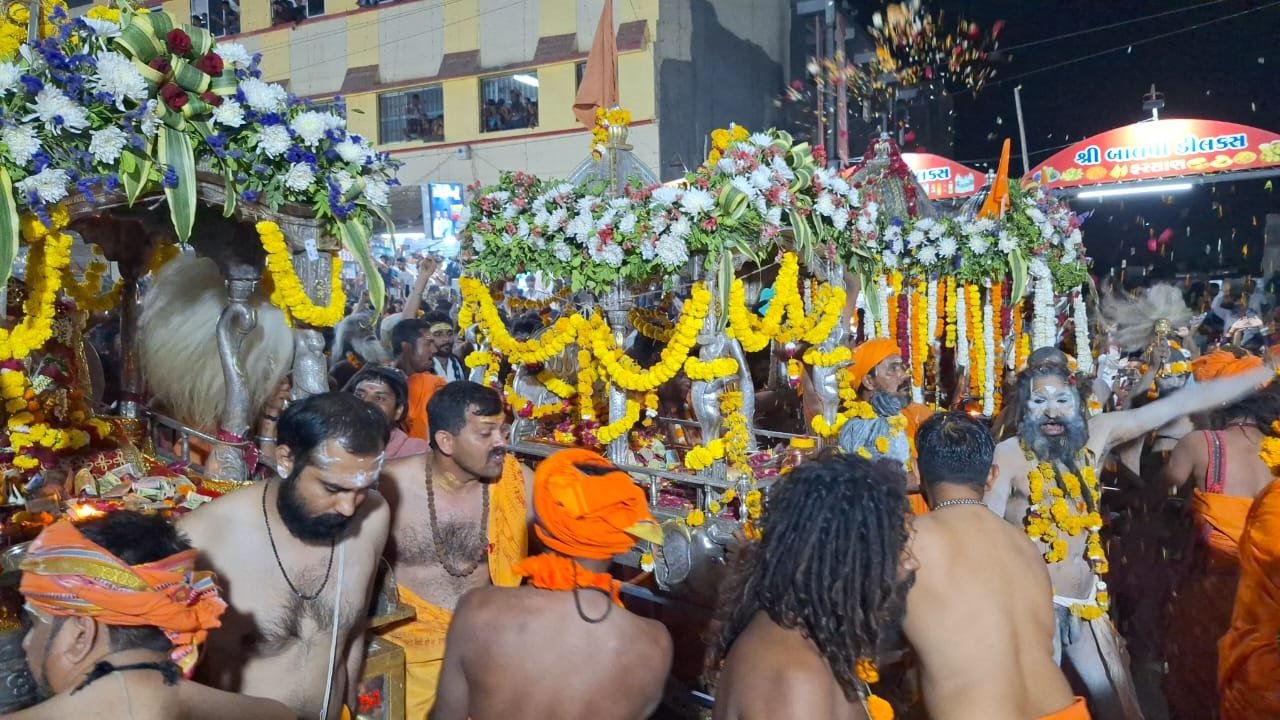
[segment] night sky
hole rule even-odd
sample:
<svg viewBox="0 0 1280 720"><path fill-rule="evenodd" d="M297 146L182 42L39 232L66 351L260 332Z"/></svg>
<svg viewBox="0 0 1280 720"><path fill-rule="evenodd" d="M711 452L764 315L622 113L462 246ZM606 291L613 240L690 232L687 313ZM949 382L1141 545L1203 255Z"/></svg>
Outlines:
<svg viewBox="0 0 1280 720"><path fill-rule="evenodd" d="M1019 149L1013 88L1020 83L1032 167L1067 143L1150 117L1141 104L1152 83L1166 98L1161 118L1212 118L1280 132L1280 52L1276 51L1280 18L1280 3L1275 0L1171 0L1162 2L1033 0L974 0L932 3L953 21L959 14L988 26L999 18L1006 21L999 44L1010 49L1008 61L1000 63L994 82L978 93L954 95L955 159L983 168L991 166L1005 136L1013 138L1015 156ZM1074 201L1076 211L1095 210L1085 226L1085 240L1097 270L1104 272L1126 260L1129 267L1151 267L1157 277L1170 277L1176 272L1217 270L1258 273L1266 212L1280 212L1280 192L1266 191L1263 179L1202 185L1173 196L1105 201ZM1022 48L1018 45L1183 8L1188 10ZM1147 239L1167 228L1174 231L1172 243L1159 254L1147 250ZM1148 42L1140 41L1252 9L1256 11ZM1023 74L1120 46L1124 49L1019 78ZM879 3L865 3L858 17L865 23ZM1022 173L1017 156L1011 166Z"/></svg>

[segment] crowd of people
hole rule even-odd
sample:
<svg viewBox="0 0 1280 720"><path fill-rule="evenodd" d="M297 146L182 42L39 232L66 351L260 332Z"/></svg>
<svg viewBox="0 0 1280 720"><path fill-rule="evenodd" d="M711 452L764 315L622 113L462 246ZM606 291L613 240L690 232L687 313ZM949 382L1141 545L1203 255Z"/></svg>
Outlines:
<svg viewBox="0 0 1280 720"><path fill-rule="evenodd" d="M1004 412L992 422L907 401L908 368L891 341L872 338L853 347L849 381L876 417L849 421L837 447L801 461L771 488L759 535L734 547L708 630L704 680L718 719L885 718L890 706L906 717L1003 720L1161 717L1234 720L1280 718L1280 493L1265 442L1280 433L1280 397L1264 319L1274 306L1260 287L1223 283L1216 288L1105 288L1097 376L1081 376L1064 350L1041 347L1008 379ZM330 338L330 391L287 404L283 393L265 403L256 428L262 448L257 484L202 505L176 523L122 511L76 525L58 521L34 542L23 561L29 667L47 700L13 717L344 717L355 706L379 568L386 563L412 619L374 632L405 650L407 718L647 718L661 711L680 636L626 603L610 561L642 541L659 545L663 538L641 486L598 453L572 447L527 465L506 449L511 411L499 391L469 380L450 269L436 257L410 257L383 263L392 306L382 318L358 303ZM1166 704L1144 696L1146 666L1167 661ZM806 413L804 400L776 402L762 388L757 414ZM536 337L544 321L512 311L512 334ZM1180 496L1193 525L1170 519ZM907 429L905 442L881 443L899 423ZM1143 572L1176 565L1163 585ZM1154 545L1140 542L1144 526L1164 533ZM512 297L537 295L534 285L515 284Z"/></svg>

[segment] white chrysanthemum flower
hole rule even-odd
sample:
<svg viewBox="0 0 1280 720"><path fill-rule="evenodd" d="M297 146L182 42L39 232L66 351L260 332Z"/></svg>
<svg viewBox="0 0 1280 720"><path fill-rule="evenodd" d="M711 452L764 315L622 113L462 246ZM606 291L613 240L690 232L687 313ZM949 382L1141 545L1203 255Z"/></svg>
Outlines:
<svg viewBox="0 0 1280 720"><path fill-rule="evenodd" d="M40 119L45 125L51 132L65 131L70 132L78 132L88 127L89 122L87 110L76 103L59 89L47 83L37 94L34 102L28 105L34 112L24 120Z"/></svg>
<svg viewBox="0 0 1280 720"><path fill-rule="evenodd" d="M594 218L588 213L582 213L575 216L569 222L566 228L566 234L575 238L579 243L586 244L589 239L596 234L596 224Z"/></svg>
<svg viewBox="0 0 1280 720"><path fill-rule="evenodd" d="M0 62L0 96L3 96L18 86L22 72L18 66L8 62Z"/></svg>
<svg viewBox="0 0 1280 720"><path fill-rule="evenodd" d="M119 24L105 19L86 16L80 17L96 36L103 38L113 38L120 35L122 29Z"/></svg>
<svg viewBox="0 0 1280 720"><path fill-rule="evenodd" d="M654 189L651 194L651 200L654 204L668 206L675 204L680 196L678 188L662 186Z"/></svg>
<svg viewBox="0 0 1280 720"><path fill-rule="evenodd" d="M886 241L889 241L901 237L903 230L901 225L893 224L886 228L883 235Z"/></svg>
<svg viewBox="0 0 1280 720"><path fill-rule="evenodd" d="M650 223L654 232L659 233L663 232L667 229L671 221L667 213L661 213L651 217Z"/></svg>
<svg viewBox="0 0 1280 720"><path fill-rule="evenodd" d="M554 256L561 262L568 262L572 256L572 249L564 241L556 239L552 244L551 249Z"/></svg>
<svg viewBox="0 0 1280 720"><path fill-rule="evenodd" d="M896 238L888 243L889 250L893 253L900 254L903 252L904 248L903 242L901 238Z"/></svg>
<svg viewBox="0 0 1280 720"><path fill-rule="evenodd" d="M290 148L292 141L287 128L281 125L270 125L262 127L258 132L256 145L260 153L272 158L281 156Z"/></svg>
<svg viewBox="0 0 1280 720"><path fill-rule="evenodd" d="M733 158L723 157L716 163L716 171L725 175L731 175L735 174L737 170L737 166Z"/></svg>
<svg viewBox="0 0 1280 720"><path fill-rule="evenodd" d="M772 138L766 133L757 132L749 136L749 141L753 144L759 147L766 147L772 143Z"/></svg>
<svg viewBox="0 0 1280 720"><path fill-rule="evenodd" d="M795 179L795 173L787 164L781 156L773 158L770 164L773 171L789 183L791 181Z"/></svg>
<svg viewBox="0 0 1280 720"><path fill-rule="evenodd" d="M283 180L283 183L285 187L296 192L303 192L311 188L315 180L315 174L312 168L306 163L300 162L296 162L291 165Z"/></svg>
<svg viewBox="0 0 1280 720"><path fill-rule="evenodd" d="M837 194L843 196L848 196L853 189L845 179L837 177L829 185L830 189Z"/></svg>
<svg viewBox="0 0 1280 720"><path fill-rule="evenodd" d="M1082 233L1078 228L1073 228L1068 236L1067 240L1070 245L1074 247L1083 244Z"/></svg>
<svg viewBox="0 0 1280 720"><path fill-rule="evenodd" d="M41 144L33 127L26 125L18 125L14 126L7 126L0 130L0 141L6 146L8 154L18 166L24 167L28 165L35 154L41 150Z"/></svg>
<svg viewBox="0 0 1280 720"><path fill-rule="evenodd" d="M487 244L482 235L478 234L472 235L472 241L473 247L476 253L484 253L486 249Z"/></svg>
<svg viewBox="0 0 1280 720"><path fill-rule="evenodd" d="M1077 258L1077 253L1074 247L1066 249L1062 256L1061 262L1065 264L1070 264L1075 262Z"/></svg>
<svg viewBox="0 0 1280 720"><path fill-rule="evenodd" d="M373 180L366 183L362 193L365 200L368 204L377 207L384 207L389 205L389 185L385 182L377 180Z"/></svg>
<svg viewBox="0 0 1280 720"><path fill-rule="evenodd" d="M516 236L522 239L529 239L531 229L527 220L521 219L517 224Z"/></svg>
<svg viewBox="0 0 1280 720"><path fill-rule="evenodd" d="M770 187L772 183L772 174L767 167L762 166L756 168L749 176L749 181L750 185L758 190L764 190Z"/></svg>
<svg viewBox="0 0 1280 720"><path fill-rule="evenodd" d="M838 231L843 231L848 226L851 216L850 211L846 208L838 208L832 217L832 224L834 229Z"/></svg>
<svg viewBox="0 0 1280 720"><path fill-rule="evenodd" d="M856 225L858 232L865 235L871 233L875 228L873 221L867 215L859 215L856 222Z"/></svg>
<svg viewBox="0 0 1280 720"><path fill-rule="evenodd" d="M936 223L926 231L929 237L936 240L944 235L947 229L946 226L940 223Z"/></svg>
<svg viewBox="0 0 1280 720"><path fill-rule="evenodd" d="M147 99L150 89L146 79L135 67L132 60L119 53L112 51L104 51L97 56L97 69L96 76L91 78L89 84L96 92L108 95L112 98L117 109L124 110L124 100L130 100L136 103L142 103Z"/></svg>
<svg viewBox="0 0 1280 720"><path fill-rule="evenodd" d="M873 201L866 204L864 210L869 218L873 221L878 217L879 204Z"/></svg>
<svg viewBox="0 0 1280 720"><path fill-rule="evenodd" d="M343 161L354 164L362 164L365 160L367 156L367 149L363 147L349 138L338 143L333 147Z"/></svg>
<svg viewBox="0 0 1280 720"><path fill-rule="evenodd" d="M916 222L915 227L921 231L927 232L937 224L937 221L931 218L922 218Z"/></svg>
<svg viewBox="0 0 1280 720"><path fill-rule="evenodd" d="M490 201L496 204L501 204L509 200L511 195L509 191L497 190L499 191L494 191L486 195L486 198Z"/></svg>
<svg viewBox="0 0 1280 720"><path fill-rule="evenodd" d="M599 205L601 198L593 195L587 195L578 199L575 206L578 213L580 214L593 212Z"/></svg>
<svg viewBox="0 0 1280 720"><path fill-rule="evenodd" d="M917 227L917 229L913 229L907 236L906 238L908 246L914 248L923 243L926 237L924 232Z"/></svg>
<svg viewBox="0 0 1280 720"><path fill-rule="evenodd" d="M687 213L697 216L711 211L715 205L715 201L712 195L708 192L699 188L691 188L684 191L680 201L680 207Z"/></svg>
<svg viewBox="0 0 1280 720"><path fill-rule="evenodd" d="M256 78L251 77L243 79L239 86L245 97L247 104L256 111L265 113L282 111L286 107L288 95L286 90L280 85L273 83L268 83Z"/></svg>
<svg viewBox="0 0 1280 720"><path fill-rule="evenodd" d="M624 196L615 198L609 201L609 207L615 210L622 211L629 211L632 207L633 203L630 199Z"/></svg>
<svg viewBox="0 0 1280 720"><path fill-rule="evenodd" d="M997 246L999 251L1003 254L1009 254L1018 248L1017 240L1004 231L1001 231L998 236L998 241Z"/></svg>
<svg viewBox="0 0 1280 720"><path fill-rule="evenodd" d="M221 105L213 108L211 116L214 123L231 128L238 128L243 126L245 122L244 109L234 98L225 98Z"/></svg>
<svg viewBox="0 0 1280 720"><path fill-rule="evenodd" d="M899 266L899 256L893 253L885 252L887 253L882 254L882 260L886 268L894 269Z"/></svg>
<svg viewBox="0 0 1280 720"><path fill-rule="evenodd" d="M969 238L968 245L970 252L980 255L986 252L989 247L989 240L986 236L980 235L976 235Z"/></svg>
<svg viewBox="0 0 1280 720"><path fill-rule="evenodd" d="M668 234L659 238L654 248L655 256L665 267L672 268L684 265L688 259L688 248L684 239Z"/></svg>
<svg viewBox="0 0 1280 720"><path fill-rule="evenodd" d="M673 235L683 240L687 238L691 233L693 229L688 216L682 216L670 225L668 234Z"/></svg>
<svg viewBox="0 0 1280 720"><path fill-rule="evenodd" d="M67 187L70 183L70 179L66 171L59 168L47 167L40 172L15 183L14 188L25 195L34 192L42 203L47 204L55 203L65 198L68 194Z"/></svg>
<svg viewBox="0 0 1280 720"><path fill-rule="evenodd" d="M1047 220L1046 216L1037 207L1029 207L1025 209L1025 213L1034 223L1039 224L1045 223Z"/></svg>
<svg viewBox="0 0 1280 720"><path fill-rule="evenodd" d="M954 257L958 249L957 242L953 237L945 237L939 241L937 247L939 255L943 260L948 260Z"/></svg>
<svg viewBox="0 0 1280 720"><path fill-rule="evenodd" d="M331 113L327 113L315 111L305 111L298 114L290 123L291 128L304 144L310 147L316 146L324 137L326 132L336 129L341 126L341 120Z"/></svg>
<svg viewBox="0 0 1280 720"><path fill-rule="evenodd" d="M213 51L222 59L224 64L232 67L236 69L247 69L253 64L253 57L242 44L231 42L218 42Z"/></svg>
<svg viewBox="0 0 1280 720"><path fill-rule="evenodd" d="M338 170L331 173L330 178L334 185L336 185L340 194L344 195L355 185L355 179L353 175L343 170Z"/></svg>
<svg viewBox="0 0 1280 720"><path fill-rule="evenodd" d="M836 208L833 195L827 191L818 196L813 207L814 211L825 217L831 217L836 213Z"/></svg>
<svg viewBox="0 0 1280 720"><path fill-rule="evenodd" d="M767 225L780 226L782 221L782 207L775 207L768 208L768 210L764 215L764 219Z"/></svg>
<svg viewBox="0 0 1280 720"><path fill-rule="evenodd" d="M146 108L142 116L140 129L143 135L149 138L154 137L158 132L159 128L163 123L163 117L164 111L157 100L152 99L147 101Z"/></svg>
<svg viewBox="0 0 1280 720"><path fill-rule="evenodd" d="M760 193L745 177L737 176L730 181L731 186L741 192L749 198L754 198L759 197Z"/></svg>
<svg viewBox="0 0 1280 720"><path fill-rule="evenodd" d="M566 209L562 208L557 208L550 216L547 224L547 228L553 231L558 230L564 226L568 218L568 213Z"/></svg>
<svg viewBox="0 0 1280 720"><path fill-rule="evenodd" d="M634 213L628 212L619 222L617 227L619 231L625 234L629 234L633 233L637 224L637 218Z"/></svg>
<svg viewBox="0 0 1280 720"><path fill-rule="evenodd" d="M616 243L607 243L599 251L594 254L599 261L611 267L619 267L623 264L625 257L624 253L620 245Z"/></svg>
<svg viewBox="0 0 1280 720"><path fill-rule="evenodd" d="M128 135L120 129L115 127L109 127L91 133L91 140L88 150L93 155L96 162L103 164L115 163L128 142Z"/></svg>
<svg viewBox="0 0 1280 720"><path fill-rule="evenodd" d="M919 262L925 265L931 265L937 261L937 252L935 248L931 246L925 246L918 251L917 258Z"/></svg>

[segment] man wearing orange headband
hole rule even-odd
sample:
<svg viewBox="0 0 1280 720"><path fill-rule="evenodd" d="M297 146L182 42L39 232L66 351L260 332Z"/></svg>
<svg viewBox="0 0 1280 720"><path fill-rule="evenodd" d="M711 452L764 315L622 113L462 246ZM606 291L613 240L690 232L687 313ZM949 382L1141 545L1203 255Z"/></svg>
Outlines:
<svg viewBox="0 0 1280 720"><path fill-rule="evenodd" d="M1229 626L1240 573L1240 543L1247 517L1256 496L1274 479L1260 456L1263 441L1272 423L1280 418L1280 390L1270 386L1211 414L1210 429L1189 433L1176 444L1165 470L1165 478L1173 489L1192 485L1190 510L1198 528L1195 537L1198 547L1171 604L1170 627L1177 629L1167 637L1166 656L1169 668L1164 684L1171 710L1179 717L1212 717L1218 705L1217 676L1210 670L1218 666L1218 642ZM1218 349L1193 361L1193 373L1198 383L1230 377L1261 367L1263 360L1240 350Z"/></svg>
<svg viewBox="0 0 1280 720"><path fill-rule="evenodd" d="M294 718L294 714L278 702L225 692L183 680L197 660L197 650L226 608L210 573L195 572L196 554L166 520L121 510L77 527L64 520L49 527L33 542L22 562L22 590L29 627L23 643L28 665L45 701L22 712L5 716L14 719L89 717L144 719L193 718Z"/></svg>
<svg viewBox="0 0 1280 720"><path fill-rule="evenodd" d="M518 563L515 571L529 580L522 588L483 588L468 593L458 607L448 634L448 647L436 703L430 720L484 720L518 717L528 720L636 720L650 717L659 704L672 662L672 641L662 624L628 613L619 599L620 583L606 572L614 556L629 551L639 538L660 544L662 531L651 516L644 493L628 475L597 454L580 448L559 451L539 464L534 479L535 534L549 550ZM572 657L573 670L548 683L548 671Z"/></svg>

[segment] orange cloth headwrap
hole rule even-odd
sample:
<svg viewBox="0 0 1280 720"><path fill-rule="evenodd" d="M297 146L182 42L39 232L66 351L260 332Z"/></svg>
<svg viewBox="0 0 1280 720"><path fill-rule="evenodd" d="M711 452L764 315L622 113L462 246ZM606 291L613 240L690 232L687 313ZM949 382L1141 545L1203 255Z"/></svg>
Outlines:
<svg viewBox="0 0 1280 720"><path fill-rule="evenodd" d="M850 384L855 390L859 388L867 374L883 361L890 357L901 353L899 346L892 340L888 338L874 338L863 343L855 348L852 353L852 364L848 370L849 374Z"/></svg>
<svg viewBox="0 0 1280 720"><path fill-rule="evenodd" d="M1231 377L1262 366L1263 362L1261 358L1253 355L1246 355L1242 357L1237 357L1230 352L1223 350L1215 350L1192 361L1193 375L1197 381L1204 381Z"/></svg>
<svg viewBox="0 0 1280 720"><path fill-rule="evenodd" d="M565 555L591 559L606 559L631 549L637 537L660 543L661 531L650 513L644 491L633 482L630 476L596 453L581 449L566 449L551 455L537 467L534 477L533 500L536 516L535 532L544 545ZM597 475L585 473L577 466L595 466L607 471Z"/></svg>
<svg viewBox="0 0 1280 720"><path fill-rule="evenodd" d="M20 590L29 604L50 615L91 617L108 625L136 627L151 626L161 628L174 644L173 660L187 673L194 667L197 655L196 646L205 640L209 630L219 627L226 604L220 597L211 572L195 572L196 550L186 550L155 562L131 566L87 538L69 521L61 521L45 529L31 545L21 564L22 575Z"/></svg>

